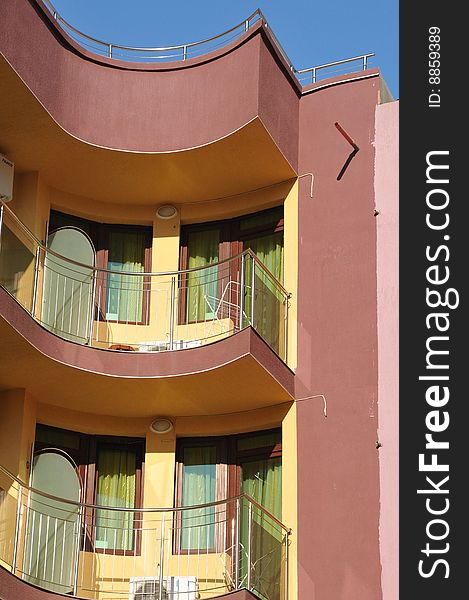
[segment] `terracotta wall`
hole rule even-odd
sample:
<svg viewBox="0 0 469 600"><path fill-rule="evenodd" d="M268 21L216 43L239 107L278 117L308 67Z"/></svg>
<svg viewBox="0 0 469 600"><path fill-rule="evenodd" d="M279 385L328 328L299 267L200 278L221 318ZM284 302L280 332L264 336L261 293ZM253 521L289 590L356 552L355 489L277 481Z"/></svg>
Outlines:
<svg viewBox="0 0 469 600"><path fill-rule="evenodd" d="M101 147L143 152L166 152L194 148L228 136L262 113L266 125L271 127L270 133L291 164L295 167L297 158L296 133L298 122L297 97L292 85L271 66L273 59L267 57L269 43L260 23L233 43L206 56L175 65L130 63L98 57L89 53L68 38L36 0L12 0L0 3L0 20L3 32L0 42L0 51L60 126L75 137ZM275 90L276 102L266 100L265 91L260 99L260 82L266 90Z"/></svg>

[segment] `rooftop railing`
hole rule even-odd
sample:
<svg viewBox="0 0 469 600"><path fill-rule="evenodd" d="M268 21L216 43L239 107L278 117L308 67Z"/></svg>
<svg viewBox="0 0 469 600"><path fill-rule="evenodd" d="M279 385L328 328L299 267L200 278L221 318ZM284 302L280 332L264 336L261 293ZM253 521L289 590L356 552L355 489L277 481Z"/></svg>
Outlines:
<svg viewBox="0 0 469 600"><path fill-rule="evenodd" d="M269 29L272 40L291 71L303 85L315 82L325 78L361 69L366 70L374 53L370 53L321 65L299 70L295 67L272 30L261 10L257 10L239 24L220 34L200 41L165 47L133 47L100 40L83 33L66 21L57 11L49 0L42 0L55 20L73 40L85 48L99 55L124 61L141 62L161 62L184 61L198 57L223 47L237 39L259 22L263 23L264 27Z"/></svg>
<svg viewBox="0 0 469 600"><path fill-rule="evenodd" d="M103 506L75 501L47 493L29 486L0 465L0 564L25 581L46 590L82 598L118 600L191 600L208 599L240 589L248 589L262 600L288 600L288 549L291 532L284 524L247 494L196 506L161 508L129 508Z"/></svg>
<svg viewBox="0 0 469 600"><path fill-rule="evenodd" d="M137 271L133 262L119 270L104 269L63 256L39 241L5 204L0 206L0 285L16 299L40 325L61 338L77 343L103 349L148 352L167 351L198 347L227 337L251 326L283 361L287 359L289 293L250 249L229 259L195 268L161 273ZM70 237L65 240L72 247L76 228L64 228Z"/></svg>

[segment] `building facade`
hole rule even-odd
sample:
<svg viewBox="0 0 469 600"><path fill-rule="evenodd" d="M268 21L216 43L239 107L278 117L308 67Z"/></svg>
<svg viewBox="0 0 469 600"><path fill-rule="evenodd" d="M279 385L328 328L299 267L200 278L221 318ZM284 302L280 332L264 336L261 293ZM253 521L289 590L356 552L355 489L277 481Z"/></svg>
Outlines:
<svg viewBox="0 0 469 600"><path fill-rule="evenodd" d="M149 62L156 52L108 45L79 34L41 0L9 0L0 4L0 152L15 167L12 194L2 202L0 239L0 598L54 599L62 595L111 600L192 600L225 596L271 600L395 600L397 594L397 264L397 102L393 101L378 68L368 68L367 55L343 64L345 73L331 77L320 68L297 72L259 11L223 38L165 50L170 59Z"/></svg>

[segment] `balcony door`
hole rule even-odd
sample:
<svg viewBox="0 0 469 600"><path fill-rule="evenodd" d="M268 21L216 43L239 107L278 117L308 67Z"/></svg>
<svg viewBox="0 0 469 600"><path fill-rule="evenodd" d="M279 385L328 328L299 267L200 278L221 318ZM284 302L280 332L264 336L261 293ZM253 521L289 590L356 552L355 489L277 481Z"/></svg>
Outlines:
<svg viewBox="0 0 469 600"><path fill-rule="evenodd" d="M275 351L279 351L283 328L282 311L283 299L275 282L283 283L283 260L284 230L283 205L271 209L227 220L181 226L180 270L205 267L219 261L226 261L218 265L181 275L179 283L179 323L184 324L226 319L231 320L233 329L241 329L251 323ZM241 259L233 259L246 249L251 250L271 274L259 265L254 267L251 259L247 258L244 265L244 281L241 282ZM242 320L239 313L242 303L244 307ZM244 302L240 301L244 293Z"/></svg>
<svg viewBox="0 0 469 600"><path fill-rule="evenodd" d="M277 430L258 434L240 436L236 443L236 450L240 491L250 496L275 518L282 520L282 465L281 432ZM241 547L239 569L240 581L247 582L249 543L251 558L251 585L260 597L275 600L280 600L283 532L267 514L253 506L250 520L248 505L243 503L241 518ZM249 542L249 530L251 531Z"/></svg>
<svg viewBox="0 0 469 600"><path fill-rule="evenodd" d="M44 270L42 312L41 322L49 330L63 338L84 344L89 338L93 315L93 269L96 263L96 254L94 246L88 235L83 231L75 227L62 227L49 235L47 246L53 252L47 252L44 264Z"/></svg>
<svg viewBox="0 0 469 600"><path fill-rule="evenodd" d="M80 535L79 506L46 497L32 491L28 508L23 563L23 577L27 582L52 591L64 594L74 593L77 563L79 550L78 543ZM58 449L46 449L34 455L31 481L31 485L34 489L74 502L79 502L81 498L81 486L76 466L70 456Z"/></svg>

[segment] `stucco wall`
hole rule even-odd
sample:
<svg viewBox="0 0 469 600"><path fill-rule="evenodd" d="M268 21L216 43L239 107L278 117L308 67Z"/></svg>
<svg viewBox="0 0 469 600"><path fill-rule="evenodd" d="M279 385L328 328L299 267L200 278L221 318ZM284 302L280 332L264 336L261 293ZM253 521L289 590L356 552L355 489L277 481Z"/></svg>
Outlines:
<svg viewBox="0 0 469 600"><path fill-rule="evenodd" d="M399 144L398 133L399 105L397 101L378 105L376 112L376 145L375 184L377 216L378 342L378 388L379 392L378 413L378 435L381 446L379 450L380 482L380 548L382 567L383 600L393 600L399 596L399 402L399 250L398 221L399 217L398 186L399 163L398 158Z"/></svg>
<svg viewBox="0 0 469 600"><path fill-rule="evenodd" d="M310 194L311 177L300 178L299 207L299 294L298 317L298 365L296 376L298 443L298 545L299 599L304 600L377 600L381 595L379 544L379 485L378 452L376 448L378 381L377 364L376 219L374 215L374 158L375 110L378 99L379 77L334 86L313 92L300 99L299 174L312 173L314 178L312 198ZM353 148L335 127L337 121L360 148L339 181L337 177ZM320 395L324 395L327 403L327 418L324 414L324 399Z"/></svg>

